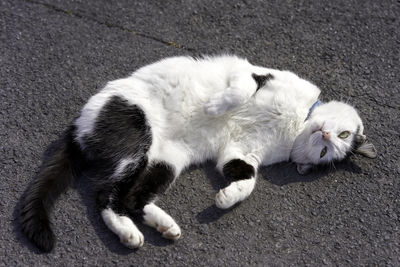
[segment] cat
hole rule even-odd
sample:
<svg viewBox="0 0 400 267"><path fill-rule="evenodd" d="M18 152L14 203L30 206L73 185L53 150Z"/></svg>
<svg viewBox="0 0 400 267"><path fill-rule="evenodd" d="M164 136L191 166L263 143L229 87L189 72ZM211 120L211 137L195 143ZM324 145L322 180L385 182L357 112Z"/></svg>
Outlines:
<svg viewBox="0 0 400 267"><path fill-rule="evenodd" d="M36 180L28 189L22 202L20 213L21 230L43 253L53 250L55 238L50 226L49 213L55 197L83 172L88 170L97 194L96 202L106 226L119 237L121 242L130 249L143 246L144 237L128 215L138 213L146 224L154 228L166 238L176 240L182 235L180 228L173 218L155 204L157 196L164 192L189 165L214 159L217 169L232 182L216 194L215 205L222 209L227 209L247 198L254 189L259 166L290 160L296 163L298 172L306 175L315 165L327 164L344 159L350 153L358 153L371 158L377 157L375 147L366 140L362 121L356 110L348 104L335 101L324 103L318 100L320 93L318 87L290 72L256 66L237 56L225 55L197 58L183 56L167 58L141 68L128 77L109 82L85 104L79 116L65 133L60 145L43 165Z"/></svg>

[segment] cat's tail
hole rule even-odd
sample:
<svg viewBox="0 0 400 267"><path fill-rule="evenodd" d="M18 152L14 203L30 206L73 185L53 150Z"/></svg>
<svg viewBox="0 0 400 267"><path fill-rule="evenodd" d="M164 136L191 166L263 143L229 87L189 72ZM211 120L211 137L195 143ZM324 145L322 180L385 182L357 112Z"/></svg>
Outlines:
<svg viewBox="0 0 400 267"><path fill-rule="evenodd" d="M49 252L53 249L55 241L55 237L51 228L49 217L49 212L53 205L55 200L61 193L67 189L77 175L79 162L81 162L82 156L79 144L76 143L74 136L75 127L71 126L66 132L59 145L51 155L49 159L43 165L36 179L27 191L21 207L19 217L21 225L22 231L28 238L32 242L43 252Z"/></svg>

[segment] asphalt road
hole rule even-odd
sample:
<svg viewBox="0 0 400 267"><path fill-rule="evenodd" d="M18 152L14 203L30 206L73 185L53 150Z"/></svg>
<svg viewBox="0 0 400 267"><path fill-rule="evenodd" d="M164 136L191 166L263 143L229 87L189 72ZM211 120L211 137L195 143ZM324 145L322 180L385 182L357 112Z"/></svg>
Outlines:
<svg viewBox="0 0 400 267"><path fill-rule="evenodd" d="M355 266L359 265L400 266L400 158L400 66L399 62L400 32L400 2L367 0L295 1L223 1L219 0L179 1L139 1L0 0L0 266L113 266L196 266L319 266L324 265ZM120 244L118 238L105 227L95 209L93 192L89 183L82 179L56 203L52 218L58 242L52 254L40 254L20 233L16 219L20 198L35 176L47 146L53 142L74 118L88 98L110 80L126 76L137 68L166 56L211 54L233 53L246 57L253 63L275 68L292 70L322 88L322 100L339 99L356 105L365 122L366 132L380 154L375 160L354 156L330 170L320 170L306 177L297 175L293 164L284 163L262 169L255 192L247 201L227 212L219 210L214 205L215 192L225 181L214 171L213 163L189 170L160 201L160 205L174 217L183 230L182 238L175 243L162 239L153 229L139 224L147 241L141 249L132 251Z"/></svg>

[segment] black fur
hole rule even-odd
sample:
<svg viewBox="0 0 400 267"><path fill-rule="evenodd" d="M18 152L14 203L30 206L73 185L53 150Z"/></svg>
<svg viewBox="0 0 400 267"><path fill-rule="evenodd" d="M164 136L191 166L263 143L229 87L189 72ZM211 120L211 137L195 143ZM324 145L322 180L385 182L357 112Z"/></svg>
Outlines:
<svg viewBox="0 0 400 267"><path fill-rule="evenodd" d="M355 131L354 137L351 143L351 150L353 151L360 147L366 140L365 136L361 135L360 134L360 126L357 126L356 133Z"/></svg>
<svg viewBox="0 0 400 267"><path fill-rule="evenodd" d="M257 91L265 85L267 81L268 81L274 78L275 77L271 74L262 75L258 75L253 73L252 76L256 82L257 83L257 87L256 91Z"/></svg>
<svg viewBox="0 0 400 267"><path fill-rule="evenodd" d="M126 172L126 177L109 189L104 189L98 192L97 201L98 208L102 210L106 208L112 208L117 214L141 213L144 206L153 200L158 195L164 193L171 183L173 182L175 175L173 167L163 162L159 162L153 164L143 171L138 169L132 173Z"/></svg>
<svg viewBox="0 0 400 267"><path fill-rule="evenodd" d="M150 128L147 123L144 112L138 106L129 104L128 101L118 96L114 96L107 102L101 111L96 121L94 130L92 134L84 138L85 148L85 153L90 161L99 161L105 164L110 163L115 164L122 159L130 156L139 154L144 155L147 151L151 144L151 139Z"/></svg>
<svg viewBox="0 0 400 267"><path fill-rule="evenodd" d="M127 214L127 209L125 203L125 198L131 187L138 183L140 176L144 171L148 163L146 154L151 144L151 133L144 113L139 107L130 104L121 97L113 96L106 104L101 111L97 119L93 133L89 136L85 137L85 152L89 158L90 176L100 188L97 195L97 203L98 209L112 208L117 214ZM137 159L133 162L128 164L118 176L110 178L115 172L115 170L121 160L129 157Z"/></svg>
<svg viewBox="0 0 400 267"><path fill-rule="evenodd" d="M173 167L166 163L161 162L151 164L138 178L123 199L123 203L128 210L133 211L141 211L145 205L149 203L152 200L158 195L164 193L173 181L175 177L175 172Z"/></svg>
<svg viewBox="0 0 400 267"><path fill-rule="evenodd" d="M223 167L223 172L224 176L234 181L242 180L244 179L248 179L255 176L255 171L254 167L248 164L244 161L240 159L234 159L226 163Z"/></svg>
<svg viewBox="0 0 400 267"><path fill-rule="evenodd" d="M108 208L112 208L116 213L121 214L126 214L127 211L123 203L124 197L128 194L129 190L137 180L139 176L143 173L147 165L147 160L145 157L140 161L139 165L135 164L128 164L123 172L118 179L119 180L113 181L111 180L109 184L101 184L101 188L97 194L97 209L102 210Z"/></svg>
<svg viewBox="0 0 400 267"><path fill-rule="evenodd" d="M103 184L101 189L97 195L97 206L100 211L107 208L112 208L116 213L121 214L127 214L128 210L124 202L125 197L128 193L130 189L134 184L138 182L140 175L144 173L148 163L145 156L138 166L135 164L128 164L122 174L118 181L115 182L108 185Z"/></svg>
<svg viewBox="0 0 400 267"><path fill-rule="evenodd" d="M164 192L173 180L175 175L173 168L165 163L153 163L149 167L146 154L151 144L151 135L150 128L147 123L144 112L138 107L130 104L125 100L117 96L113 96L107 103L102 110L96 122L95 128L92 134L85 139L85 152L89 154L91 164L100 167L100 176L98 179L104 179L104 174L111 175L114 173L116 167L120 160L129 157L134 157L136 161L127 165L122 173L117 177L113 177L109 185L102 184L103 189L99 191L97 198L97 204L100 209L110 207L116 212L120 214L140 210L158 194Z"/></svg>
<svg viewBox="0 0 400 267"><path fill-rule="evenodd" d="M42 252L50 252L54 246L55 238L51 228L48 214L54 203L55 198L67 188L71 183L78 170L79 163L82 157L79 147L74 140L74 127L72 126L65 134L59 147L52 154L50 160L43 165L39 173L37 178L32 185L27 191L20 210L19 220L21 224L21 228L31 242L35 244Z"/></svg>

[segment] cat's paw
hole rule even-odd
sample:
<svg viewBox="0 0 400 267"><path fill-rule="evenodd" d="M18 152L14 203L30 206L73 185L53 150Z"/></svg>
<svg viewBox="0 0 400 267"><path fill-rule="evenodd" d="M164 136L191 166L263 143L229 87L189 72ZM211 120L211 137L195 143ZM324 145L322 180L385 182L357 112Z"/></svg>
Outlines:
<svg viewBox="0 0 400 267"><path fill-rule="evenodd" d="M128 247L132 249L141 247L144 243L144 237L143 235L132 222L128 217L122 216L119 219L120 223L122 224L121 227L119 235L121 243Z"/></svg>
<svg viewBox="0 0 400 267"><path fill-rule="evenodd" d="M221 93L219 93L209 99L204 105L204 110L205 114L213 116L217 116L222 114L227 111L228 107L223 98L223 94Z"/></svg>
<svg viewBox="0 0 400 267"><path fill-rule="evenodd" d="M156 228L158 232L160 232L164 238L168 239L175 240L179 239L181 235L181 230L179 226L176 223L168 227L164 226L159 226Z"/></svg>
<svg viewBox="0 0 400 267"><path fill-rule="evenodd" d="M126 216L121 216L115 213L111 208L107 208L102 211L101 214L104 221L108 228L117 235L120 239L121 243L130 248L137 248L143 246L144 242L144 237L142 233L138 229L130 218Z"/></svg>
<svg viewBox="0 0 400 267"><path fill-rule="evenodd" d="M232 207L235 204L242 201L250 195L254 188L255 182L255 178L240 180L236 182L233 182L228 186L220 190L216 195L215 201L218 208L225 209Z"/></svg>
<svg viewBox="0 0 400 267"><path fill-rule="evenodd" d="M150 226L156 228L157 231L161 233L163 237L168 239L175 240L179 239L181 235L181 230L177 223L175 222L173 218L160 208L155 205L155 204L151 203L147 205L143 208L144 214L143 218L145 223Z"/></svg>
<svg viewBox="0 0 400 267"><path fill-rule="evenodd" d="M231 207L239 201L237 197L236 198L237 193L236 190L231 190L234 188L231 186L225 188L220 190L216 195L215 202L217 207L222 209L226 209Z"/></svg>
<svg viewBox="0 0 400 267"><path fill-rule="evenodd" d="M132 231L132 229L130 230L127 229L127 230L122 233L121 232L120 239L121 243L127 247L133 249L138 248L143 246L144 242L144 237L142 233L140 231L136 230Z"/></svg>

